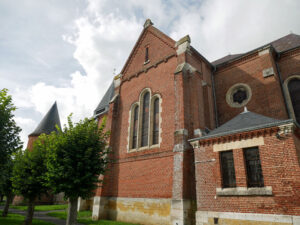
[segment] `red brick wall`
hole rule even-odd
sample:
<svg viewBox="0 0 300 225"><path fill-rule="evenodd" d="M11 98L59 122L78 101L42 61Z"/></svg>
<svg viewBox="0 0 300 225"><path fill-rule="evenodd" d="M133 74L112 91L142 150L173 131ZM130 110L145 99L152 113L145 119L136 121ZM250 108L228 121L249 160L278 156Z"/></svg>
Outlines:
<svg viewBox="0 0 300 225"><path fill-rule="evenodd" d="M216 188L221 188L221 181L219 153L213 151L212 146L201 147L201 149L195 149L195 157L197 161L203 161L215 158L216 162L200 163L196 164L197 188L197 206L199 211L211 211L230 212L253 213L280 214L296 215L300 215L300 169L294 140L291 135L281 140L277 139L274 135L264 137L265 145L259 147L259 151L265 186L271 186L273 190L273 196L216 196ZM245 169L242 149L234 149L233 152L237 187L246 187L246 173Z"/></svg>
<svg viewBox="0 0 300 225"><path fill-rule="evenodd" d="M122 72L123 74L123 78L125 79L134 74L138 71L146 68L153 63L163 59L164 57L175 53L175 41L165 35L153 27L149 27L141 36L132 52L128 61L125 67ZM145 59L145 49L147 45L149 48L149 63L144 65Z"/></svg>
<svg viewBox="0 0 300 225"><path fill-rule="evenodd" d="M300 49L297 49L299 50L293 52L293 51L289 54L285 54L281 56L280 60L278 62L279 67L282 77L283 81L290 76L295 75L300 75Z"/></svg>
<svg viewBox="0 0 300 225"><path fill-rule="evenodd" d="M175 50L171 48L159 38L148 32L139 45L141 49L137 49L135 54L122 77L122 82L119 88L120 98L116 117L112 117L112 103L108 115L108 119L112 121L111 129L112 133L110 142L113 150L113 155L114 163L110 165L109 171L105 176L103 188L97 190L97 195L121 197L170 198L172 194L173 160L174 134L175 129L174 120L175 113L174 80L174 72L177 65L177 61L175 55ZM160 94L162 100L161 105L161 114L162 120L160 124L162 130L160 148L152 148L134 152L128 152L127 146L128 141L129 114L132 104L139 101L139 97L144 88L150 88L151 92L151 96L155 94ZM144 48L144 44L149 44L149 56L150 64L158 60L162 59L163 61L148 70L143 72L129 80L126 80L131 73L138 71L144 68L144 59L145 61ZM170 49L174 56L166 60L164 57L170 54Z"/></svg>
<svg viewBox="0 0 300 225"><path fill-rule="evenodd" d="M37 136L28 136L27 150L28 149L30 149L30 151L33 147L34 141L39 137Z"/></svg>
<svg viewBox="0 0 300 225"><path fill-rule="evenodd" d="M279 79L277 75L264 78L263 75L263 70L273 66L274 71L276 74L276 69L274 66L272 55L268 54L260 56L256 53L249 58L218 69L214 76L215 80L216 97L218 112L220 126L243 111L243 108L233 108L228 105L226 101L226 94L229 88L235 84L240 83L245 83L249 85L252 91L252 97L247 106L248 110L260 114L274 118L281 119L287 119L288 117L285 107L280 85Z"/></svg>

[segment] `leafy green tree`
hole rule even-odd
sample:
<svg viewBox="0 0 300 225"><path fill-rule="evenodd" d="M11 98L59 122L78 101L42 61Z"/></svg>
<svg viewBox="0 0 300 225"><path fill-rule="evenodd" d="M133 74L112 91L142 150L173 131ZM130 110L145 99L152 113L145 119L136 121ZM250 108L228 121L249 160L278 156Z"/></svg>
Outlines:
<svg viewBox="0 0 300 225"><path fill-rule="evenodd" d="M57 133L52 133L48 138L48 169L47 176L51 189L56 193L64 192L65 198L69 198L69 204L67 221L66 225L71 225L76 224L78 198L80 197L84 199L91 197L93 195L93 191L98 187L99 179L99 175L104 174L108 160L109 149L107 146L107 140L109 136L109 132L104 131L105 122L98 128L97 121L93 120L85 119L74 125L69 115L68 120L68 127L66 126Z"/></svg>
<svg viewBox="0 0 300 225"><path fill-rule="evenodd" d="M6 202L4 210L2 215L5 216L7 215L8 209L13 197L11 182L10 178L12 169L12 154L23 148L22 147L22 143L20 139L19 135L21 128L17 126L14 117L13 113L16 109L12 102L12 97L8 93L8 89L2 89L0 92L0 157L1 155L0 162L0 193L6 195Z"/></svg>
<svg viewBox="0 0 300 225"><path fill-rule="evenodd" d="M12 174L13 162L12 160L8 160L5 165L2 166L2 171L0 175L0 192L4 195L6 196L6 200L3 212L2 211L2 216L5 217L9 214L8 213L9 206L12 201L14 196L13 191L11 179Z"/></svg>
<svg viewBox="0 0 300 225"><path fill-rule="evenodd" d="M14 190L15 194L22 195L26 199L28 203L28 207L24 225L28 225L32 224L33 215L34 211L35 204L35 200L43 195L48 193L46 174L47 170L46 162L47 152L45 146L43 142L45 135L43 134L35 141L32 150L19 151L16 155L13 170L12 183Z"/></svg>
<svg viewBox="0 0 300 225"><path fill-rule="evenodd" d="M22 148L22 143L20 140L19 133L21 132L21 128L17 126L15 121L13 117L14 117L13 113L16 109L12 102L12 97L8 94L8 90L3 88L0 92L0 152L1 158L0 163L0 167L5 164L7 160L11 157L12 153L16 152L17 150Z"/></svg>

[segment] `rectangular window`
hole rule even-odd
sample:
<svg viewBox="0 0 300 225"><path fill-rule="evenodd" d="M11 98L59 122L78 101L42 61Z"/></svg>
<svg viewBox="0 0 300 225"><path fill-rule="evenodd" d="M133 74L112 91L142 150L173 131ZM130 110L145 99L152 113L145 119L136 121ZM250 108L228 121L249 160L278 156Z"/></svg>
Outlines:
<svg viewBox="0 0 300 225"><path fill-rule="evenodd" d="M146 47L145 52L145 62L148 62L149 58L149 49L150 48Z"/></svg>
<svg viewBox="0 0 300 225"><path fill-rule="evenodd" d="M251 147L253 148L248 148L244 149L244 157L246 166L247 176L247 183L248 187L263 187L264 185L263 177L260 159L259 155L259 151L258 147Z"/></svg>
<svg viewBox="0 0 300 225"><path fill-rule="evenodd" d="M236 186L236 181L234 163L233 156L233 152L231 151L220 152L221 171L222 175L222 184L223 188L237 187Z"/></svg>
<svg viewBox="0 0 300 225"><path fill-rule="evenodd" d="M155 145L153 144L158 144L159 142L159 98L156 98L154 101L153 108L154 106L153 113L153 143L151 144Z"/></svg>

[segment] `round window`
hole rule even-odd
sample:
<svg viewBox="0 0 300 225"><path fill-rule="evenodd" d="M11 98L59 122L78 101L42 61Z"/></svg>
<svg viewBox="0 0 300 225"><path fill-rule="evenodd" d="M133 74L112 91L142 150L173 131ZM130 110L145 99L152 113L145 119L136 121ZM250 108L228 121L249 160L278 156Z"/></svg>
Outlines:
<svg viewBox="0 0 300 225"><path fill-rule="evenodd" d="M241 107L245 106L250 100L252 95L251 88L246 84L241 83L233 85L227 92L226 97L226 99L227 103L232 107L238 108Z"/></svg>

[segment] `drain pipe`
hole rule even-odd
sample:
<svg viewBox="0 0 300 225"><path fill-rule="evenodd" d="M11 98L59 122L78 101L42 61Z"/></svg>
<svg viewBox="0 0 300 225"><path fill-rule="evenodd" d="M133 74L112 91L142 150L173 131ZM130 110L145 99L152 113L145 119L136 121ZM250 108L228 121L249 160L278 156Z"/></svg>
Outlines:
<svg viewBox="0 0 300 225"><path fill-rule="evenodd" d="M277 61L277 59L281 58L280 57L280 53L277 53L277 56L275 61L274 59L276 67L276 68L280 82L281 91L283 95L284 102L287 114L288 114L288 118L291 119L291 113L288 106L286 96L284 91L283 82L279 67Z"/></svg>
<svg viewBox="0 0 300 225"><path fill-rule="evenodd" d="M215 119L216 129L219 125L217 110L216 97L215 91L215 87L214 74L216 70L216 66L213 66L213 70L211 71L212 87L213 94L214 104Z"/></svg>

